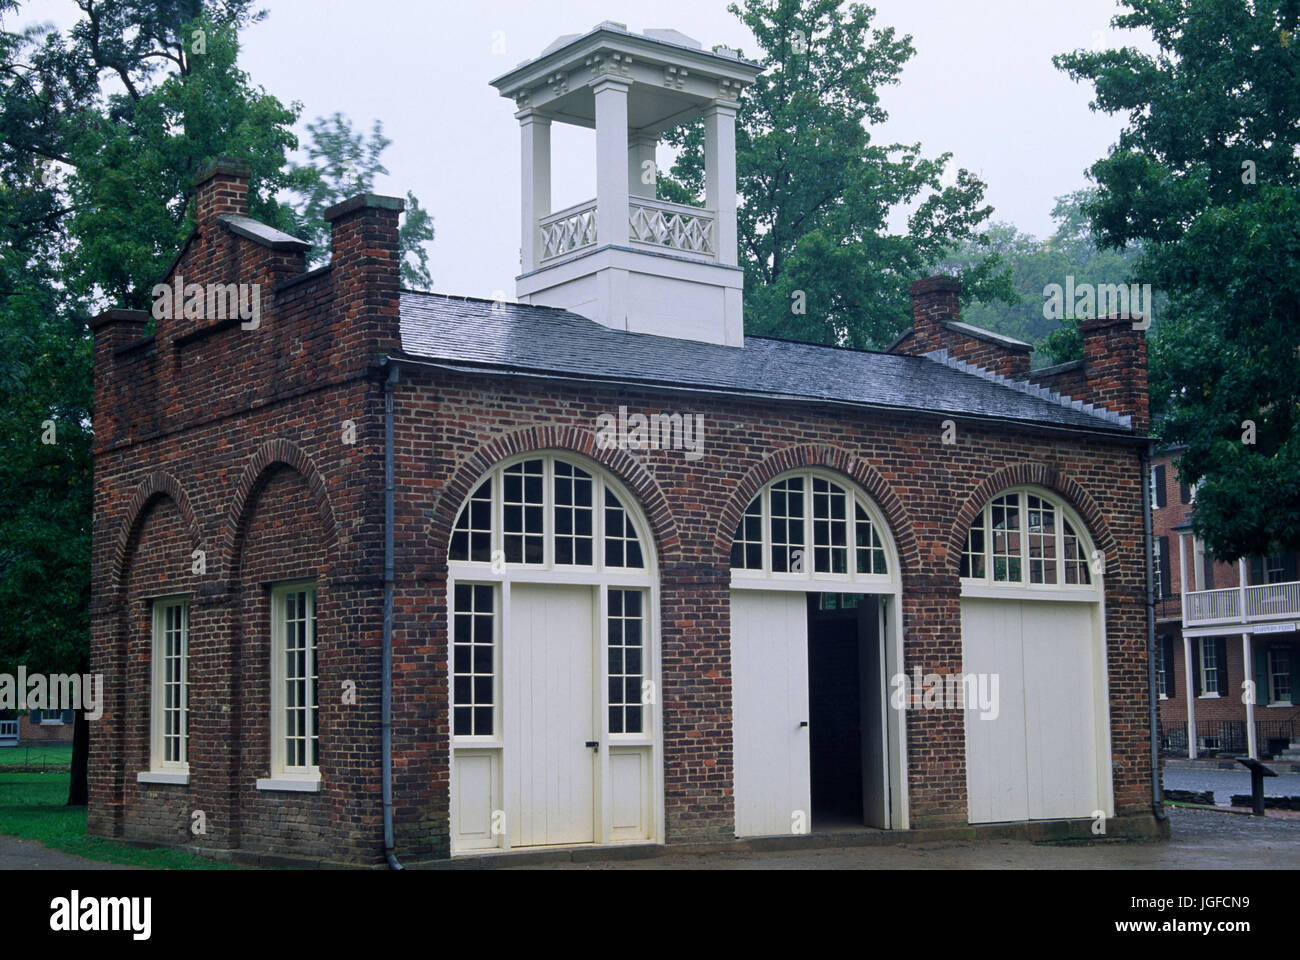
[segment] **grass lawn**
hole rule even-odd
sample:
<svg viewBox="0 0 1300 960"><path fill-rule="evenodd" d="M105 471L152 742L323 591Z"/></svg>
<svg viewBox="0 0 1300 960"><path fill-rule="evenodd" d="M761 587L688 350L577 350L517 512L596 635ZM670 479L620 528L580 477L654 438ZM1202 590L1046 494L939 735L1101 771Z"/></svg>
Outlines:
<svg viewBox="0 0 1300 960"><path fill-rule="evenodd" d="M70 780L65 759L59 772L2 772L6 765L15 765L6 754L23 754L23 747L0 750L0 834L36 841L50 848L98 861L157 869L238 869L233 865L207 859L177 850L140 848L119 842L86 835L86 808L66 806ZM67 748L62 748L70 759L71 747ZM41 752L50 753L52 748L43 748Z"/></svg>
<svg viewBox="0 0 1300 960"><path fill-rule="evenodd" d="M33 745L24 744L14 747L0 748L0 770L15 767L35 767L57 772L66 772L71 762L72 749L71 745L54 744L48 745L38 743Z"/></svg>

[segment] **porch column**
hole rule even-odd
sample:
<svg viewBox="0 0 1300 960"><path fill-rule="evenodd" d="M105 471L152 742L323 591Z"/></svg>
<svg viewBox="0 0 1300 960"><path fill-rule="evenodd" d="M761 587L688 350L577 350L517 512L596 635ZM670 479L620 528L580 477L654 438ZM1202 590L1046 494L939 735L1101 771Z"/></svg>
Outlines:
<svg viewBox="0 0 1300 960"><path fill-rule="evenodd" d="M530 109L515 114L521 125L521 243L520 260L521 272L526 273L536 269L541 258L538 222L551 212L551 120Z"/></svg>
<svg viewBox="0 0 1300 960"><path fill-rule="evenodd" d="M622 78L605 76L594 83L597 167L597 241L600 246L617 245L626 246L629 241L629 206L628 156L629 140L628 115L628 93L631 82Z"/></svg>
<svg viewBox="0 0 1300 960"><path fill-rule="evenodd" d="M635 131L629 134L628 151L629 196L650 199L656 198L657 169L656 164L657 137L652 133Z"/></svg>
<svg viewBox="0 0 1300 960"><path fill-rule="evenodd" d="M1244 689L1252 691L1251 695L1244 698L1246 702L1246 715L1248 750L1249 757L1258 759L1255 723L1255 705L1259 692L1253 689L1254 682L1252 653L1251 634L1243 631L1242 635L1243 653L1243 668L1244 678L1253 685Z"/></svg>
<svg viewBox="0 0 1300 960"><path fill-rule="evenodd" d="M1187 703L1188 743L1188 759L1196 759L1197 753L1195 718L1195 696L1193 682L1191 648L1192 639L1183 632L1185 676L1185 687Z"/></svg>
<svg viewBox="0 0 1300 960"><path fill-rule="evenodd" d="M734 266L738 264L738 246L736 216L736 148L735 121L738 104L728 101L715 101L705 110L705 207L714 214L718 263Z"/></svg>

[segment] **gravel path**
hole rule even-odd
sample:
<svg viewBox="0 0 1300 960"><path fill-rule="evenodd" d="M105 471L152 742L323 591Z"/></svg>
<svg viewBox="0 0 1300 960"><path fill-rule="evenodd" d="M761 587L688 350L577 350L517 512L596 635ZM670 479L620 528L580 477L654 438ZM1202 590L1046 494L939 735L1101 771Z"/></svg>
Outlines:
<svg viewBox="0 0 1300 960"><path fill-rule="evenodd" d="M91 860L47 848L36 842L0 835L0 870L104 870L135 869L137 868Z"/></svg>

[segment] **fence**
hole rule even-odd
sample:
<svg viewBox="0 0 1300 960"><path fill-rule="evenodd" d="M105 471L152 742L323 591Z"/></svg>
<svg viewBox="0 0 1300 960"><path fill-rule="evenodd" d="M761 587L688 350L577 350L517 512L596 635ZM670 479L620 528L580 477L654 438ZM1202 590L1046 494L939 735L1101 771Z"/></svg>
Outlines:
<svg viewBox="0 0 1300 960"><path fill-rule="evenodd" d="M1198 756L1235 755L1248 755L1247 727L1245 721L1230 721L1197 719L1196 726ZM1256 737L1257 751L1263 756L1286 748L1287 744L1298 739L1296 719L1266 719L1256 721ZM1186 721L1160 721L1158 725L1159 752L1162 757L1188 757L1187 726Z"/></svg>

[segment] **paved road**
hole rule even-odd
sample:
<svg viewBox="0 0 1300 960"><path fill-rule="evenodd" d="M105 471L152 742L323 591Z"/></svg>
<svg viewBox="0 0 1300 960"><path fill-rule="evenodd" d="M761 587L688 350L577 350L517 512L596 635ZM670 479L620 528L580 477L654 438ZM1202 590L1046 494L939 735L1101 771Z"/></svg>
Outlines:
<svg viewBox="0 0 1300 960"><path fill-rule="evenodd" d="M1300 869L1300 821L1260 818L1209 811L1170 809L1174 837L1169 841L1112 841L1063 844L1036 844L1025 841L941 843L746 854L670 855L649 860L593 863L562 863L506 869L772 869L879 869L902 870L949 869L1146 869L1191 870L1241 868Z"/></svg>
<svg viewBox="0 0 1300 960"><path fill-rule="evenodd" d="M1163 781L1165 789L1204 791L1213 790L1217 803L1228 803L1233 794L1250 794L1250 773L1243 768L1238 772L1234 770L1190 770L1165 768ZM1274 778L1265 778L1265 796L1300 796L1300 774L1282 774Z"/></svg>
<svg viewBox="0 0 1300 960"><path fill-rule="evenodd" d="M95 861L49 849L35 842L0 835L0 870L42 869L47 870L100 870L137 869L132 867Z"/></svg>

